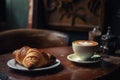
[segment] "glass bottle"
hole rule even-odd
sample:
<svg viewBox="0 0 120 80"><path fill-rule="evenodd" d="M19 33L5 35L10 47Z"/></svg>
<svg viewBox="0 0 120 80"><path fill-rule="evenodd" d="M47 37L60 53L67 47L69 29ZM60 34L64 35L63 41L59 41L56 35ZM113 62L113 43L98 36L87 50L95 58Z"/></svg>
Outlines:
<svg viewBox="0 0 120 80"><path fill-rule="evenodd" d="M110 54L114 54L114 53L116 49L117 41L117 37L115 35L111 34L111 27L108 27L107 33L101 36L101 39L102 43L100 47L102 48L104 54L105 53Z"/></svg>
<svg viewBox="0 0 120 80"><path fill-rule="evenodd" d="M89 40L93 40L98 42L99 44L102 32L99 30L99 26L94 26L94 28L90 31L89 32L88 36L89 34Z"/></svg>

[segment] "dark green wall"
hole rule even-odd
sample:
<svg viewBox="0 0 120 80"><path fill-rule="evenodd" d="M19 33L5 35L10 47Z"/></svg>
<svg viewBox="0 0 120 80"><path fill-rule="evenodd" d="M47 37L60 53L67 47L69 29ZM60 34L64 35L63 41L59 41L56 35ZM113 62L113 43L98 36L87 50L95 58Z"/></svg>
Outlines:
<svg viewBox="0 0 120 80"><path fill-rule="evenodd" d="M28 0L6 0L6 10L7 16L8 28L26 28L27 26L28 16L29 2Z"/></svg>

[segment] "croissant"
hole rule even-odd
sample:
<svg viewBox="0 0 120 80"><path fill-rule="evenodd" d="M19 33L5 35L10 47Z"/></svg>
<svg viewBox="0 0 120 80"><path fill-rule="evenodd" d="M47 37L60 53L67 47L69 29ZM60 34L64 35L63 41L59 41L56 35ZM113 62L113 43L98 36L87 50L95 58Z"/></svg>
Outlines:
<svg viewBox="0 0 120 80"><path fill-rule="evenodd" d="M19 49L14 50L12 54L14 58L16 61L17 62L25 67L29 69L32 68L34 68L43 67L43 66L51 64L55 62L55 57L52 55L48 53L44 52L41 51L35 48L32 48L28 46L25 46Z"/></svg>

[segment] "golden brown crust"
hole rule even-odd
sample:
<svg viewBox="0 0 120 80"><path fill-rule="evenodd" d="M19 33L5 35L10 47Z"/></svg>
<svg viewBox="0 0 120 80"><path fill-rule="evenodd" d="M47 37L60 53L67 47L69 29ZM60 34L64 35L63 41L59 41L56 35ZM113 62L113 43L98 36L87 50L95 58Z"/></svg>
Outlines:
<svg viewBox="0 0 120 80"><path fill-rule="evenodd" d="M21 48L14 51L13 52L12 54L15 60L20 64L28 68L35 68L44 66L52 63L55 62L55 57L52 55L48 53L44 52L41 51L35 48L32 48L28 46L25 46Z"/></svg>

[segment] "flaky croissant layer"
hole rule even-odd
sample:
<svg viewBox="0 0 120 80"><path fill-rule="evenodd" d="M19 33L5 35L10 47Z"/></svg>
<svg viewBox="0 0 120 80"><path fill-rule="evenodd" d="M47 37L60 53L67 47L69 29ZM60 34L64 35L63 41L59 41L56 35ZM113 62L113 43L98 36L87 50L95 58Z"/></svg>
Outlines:
<svg viewBox="0 0 120 80"><path fill-rule="evenodd" d="M14 51L13 52L12 54L14 58L16 61L17 62L27 68L32 68L43 67L44 66L55 62L55 57L52 55L48 53L43 52L35 48L32 48L28 46L25 46L21 48Z"/></svg>

